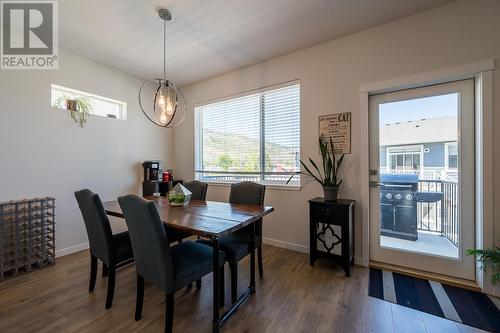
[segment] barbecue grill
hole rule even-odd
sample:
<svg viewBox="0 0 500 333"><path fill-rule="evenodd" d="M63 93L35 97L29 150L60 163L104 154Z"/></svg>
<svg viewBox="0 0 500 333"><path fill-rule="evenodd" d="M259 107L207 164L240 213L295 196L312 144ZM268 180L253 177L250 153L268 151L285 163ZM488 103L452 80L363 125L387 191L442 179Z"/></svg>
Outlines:
<svg viewBox="0 0 500 333"><path fill-rule="evenodd" d="M443 192L418 192L418 175L414 174L382 174L380 178L380 196L381 218L381 235L410 240L414 241L418 239L417 226L417 203L422 202L431 203L441 201L443 197Z"/></svg>

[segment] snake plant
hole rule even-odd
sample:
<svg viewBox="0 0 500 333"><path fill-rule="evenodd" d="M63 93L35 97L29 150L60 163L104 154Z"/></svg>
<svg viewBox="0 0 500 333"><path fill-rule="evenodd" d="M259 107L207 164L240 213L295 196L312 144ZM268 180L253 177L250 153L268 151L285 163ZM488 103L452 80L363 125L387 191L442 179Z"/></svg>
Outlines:
<svg viewBox="0 0 500 333"><path fill-rule="evenodd" d="M313 159L309 157L309 162L311 165L310 169L303 160L299 160L301 164L305 170L298 173L300 173L311 177L324 187L339 187L343 181L339 179L339 170L344 159L344 154L337 158L334 152L333 143L331 137L329 141L323 140L320 136L319 141L319 146L322 159L322 167L321 171L317 164ZM287 184L292 180L293 176L288 179ZM315 172L311 172L312 168Z"/></svg>

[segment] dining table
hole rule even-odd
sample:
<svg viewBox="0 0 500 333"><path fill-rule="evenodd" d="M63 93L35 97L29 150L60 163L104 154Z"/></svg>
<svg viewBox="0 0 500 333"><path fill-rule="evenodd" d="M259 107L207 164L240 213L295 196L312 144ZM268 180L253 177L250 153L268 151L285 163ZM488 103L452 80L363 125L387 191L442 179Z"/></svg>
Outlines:
<svg viewBox="0 0 500 333"><path fill-rule="evenodd" d="M163 223L170 227L211 241L213 245L213 316L212 331L217 333L224 324L255 291L255 251L250 251L250 282L248 287L226 311L221 314L219 295L219 279L225 278L219 274L219 240L226 235L233 233L245 227L250 226L251 233L250 248L255 249L255 224L266 215L274 211L274 207L268 206L248 205L209 201L192 200L184 206L172 206L166 197L152 196L143 197L154 202ZM120 218L125 218L118 201L109 201L103 203L106 214Z"/></svg>

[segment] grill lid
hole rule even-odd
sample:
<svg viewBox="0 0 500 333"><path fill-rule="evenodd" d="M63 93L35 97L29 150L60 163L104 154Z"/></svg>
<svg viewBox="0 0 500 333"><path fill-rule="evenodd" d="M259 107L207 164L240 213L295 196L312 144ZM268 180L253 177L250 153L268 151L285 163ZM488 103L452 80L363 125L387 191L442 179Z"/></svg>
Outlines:
<svg viewBox="0 0 500 333"><path fill-rule="evenodd" d="M399 184L418 184L418 175L414 174L381 174L380 177L380 182L384 183Z"/></svg>

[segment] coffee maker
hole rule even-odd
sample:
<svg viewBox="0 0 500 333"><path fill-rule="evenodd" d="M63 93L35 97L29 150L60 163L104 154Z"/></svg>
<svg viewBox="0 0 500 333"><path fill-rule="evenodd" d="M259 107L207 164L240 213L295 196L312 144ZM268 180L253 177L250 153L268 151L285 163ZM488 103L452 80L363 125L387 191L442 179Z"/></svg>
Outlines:
<svg viewBox="0 0 500 333"><path fill-rule="evenodd" d="M152 160L148 161L144 161L142 164L144 172L144 182L155 182L162 181L162 172L163 168L162 165L162 161L158 160Z"/></svg>

